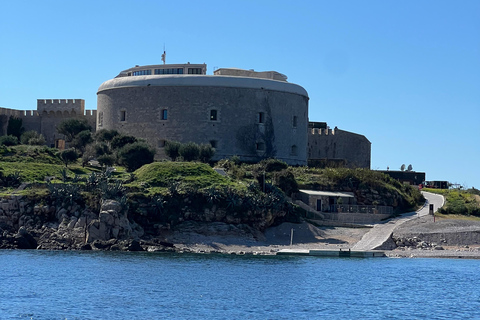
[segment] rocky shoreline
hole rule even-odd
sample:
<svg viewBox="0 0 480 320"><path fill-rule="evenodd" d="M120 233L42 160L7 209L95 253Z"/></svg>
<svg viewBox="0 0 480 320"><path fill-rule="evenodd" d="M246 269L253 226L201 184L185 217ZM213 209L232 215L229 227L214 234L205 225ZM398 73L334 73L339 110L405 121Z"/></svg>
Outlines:
<svg viewBox="0 0 480 320"><path fill-rule="evenodd" d="M0 214L0 249L76 250L142 251L151 252L251 255L275 255L277 251L287 248L300 249L349 249L369 231L369 227L355 228L324 226L315 226L306 222L298 223L285 223L268 228L262 232L246 224L231 224L220 222L185 221L174 227L166 225L158 225L154 236L146 234L141 226L129 220L121 207L121 202L106 199L102 204L99 215L76 206L59 210L46 206L36 206L32 208L21 207L21 202L12 202L15 209L13 215ZM392 250L384 251L388 257L480 258L480 221L450 220L441 220L434 223L431 216L410 220L393 231L391 242ZM49 218L47 222L40 223L44 217ZM294 242L290 245L292 229ZM6 212L4 203L2 212Z"/></svg>

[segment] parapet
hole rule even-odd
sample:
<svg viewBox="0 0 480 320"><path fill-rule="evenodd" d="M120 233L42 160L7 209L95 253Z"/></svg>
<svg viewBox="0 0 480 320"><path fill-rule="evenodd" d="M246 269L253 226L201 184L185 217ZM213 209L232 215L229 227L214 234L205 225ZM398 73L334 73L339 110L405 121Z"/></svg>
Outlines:
<svg viewBox="0 0 480 320"><path fill-rule="evenodd" d="M325 129L321 128L309 128L309 134L314 135L335 135L335 130L329 129L330 128Z"/></svg>
<svg viewBox="0 0 480 320"><path fill-rule="evenodd" d="M51 111L55 112L59 111L63 112L66 111L70 112L74 111L77 114L84 114L85 108L85 101L82 99L37 99L37 113L47 112L51 112Z"/></svg>

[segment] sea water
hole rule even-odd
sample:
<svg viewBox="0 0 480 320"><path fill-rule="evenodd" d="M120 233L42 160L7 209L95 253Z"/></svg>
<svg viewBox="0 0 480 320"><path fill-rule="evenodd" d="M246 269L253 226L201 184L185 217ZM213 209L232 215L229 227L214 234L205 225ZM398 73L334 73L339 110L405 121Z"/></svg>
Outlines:
<svg viewBox="0 0 480 320"><path fill-rule="evenodd" d="M339 258L173 254L113 252L30 251L6 251L0 251L0 319L480 319L480 260L440 259Z"/></svg>

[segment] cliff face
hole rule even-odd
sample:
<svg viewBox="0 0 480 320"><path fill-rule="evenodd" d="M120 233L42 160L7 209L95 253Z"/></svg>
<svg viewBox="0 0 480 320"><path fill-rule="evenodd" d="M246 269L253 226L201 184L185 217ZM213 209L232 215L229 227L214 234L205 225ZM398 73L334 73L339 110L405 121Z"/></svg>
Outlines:
<svg viewBox="0 0 480 320"><path fill-rule="evenodd" d="M141 201L131 201L129 205L122 201L110 200L101 200L100 209L95 211L74 202L68 205L63 204L57 204L50 198L42 200L43 205L36 205L38 201L19 196L11 196L0 200L0 249L35 249L72 250L89 249L114 250L143 250L147 248L156 251L169 251L174 250L173 245L165 241L165 236L178 226L186 222L197 224L212 223L222 223L226 225L242 225L254 230L263 230L285 216L286 212L282 210L262 210L261 208L239 211L237 207L242 203L225 208L218 204L204 205L199 207L194 205L195 197L178 196L168 207L164 201L161 212L156 202L146 198Z"/></svg>

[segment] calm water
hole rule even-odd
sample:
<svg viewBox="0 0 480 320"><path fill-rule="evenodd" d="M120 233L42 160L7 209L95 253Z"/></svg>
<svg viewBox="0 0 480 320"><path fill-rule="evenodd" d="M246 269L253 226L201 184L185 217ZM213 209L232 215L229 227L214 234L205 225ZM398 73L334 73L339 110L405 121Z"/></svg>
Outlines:
<svg viewBox="0 0 480 320"><path fill-rule="evenodd" d="M337 259L306 257L280 257L150 254L132 253L20 251L0 251L0 319L321 319L480 319L480 260L414 259Z"/></svg>

